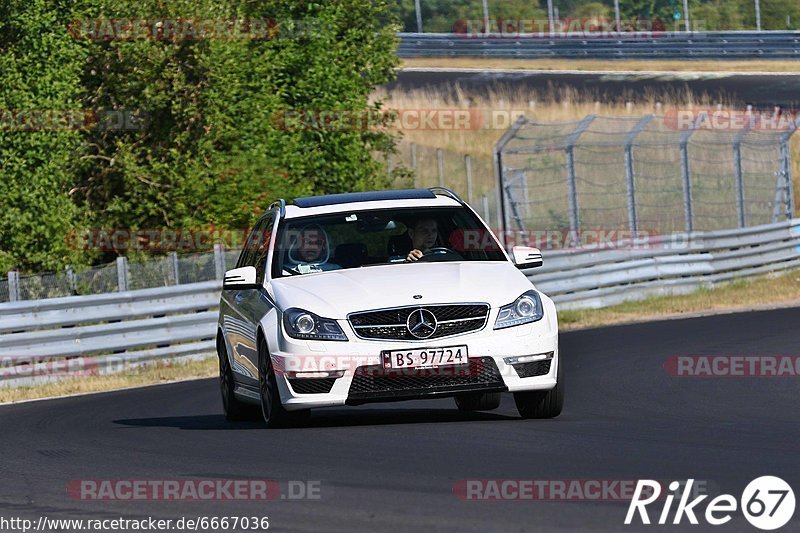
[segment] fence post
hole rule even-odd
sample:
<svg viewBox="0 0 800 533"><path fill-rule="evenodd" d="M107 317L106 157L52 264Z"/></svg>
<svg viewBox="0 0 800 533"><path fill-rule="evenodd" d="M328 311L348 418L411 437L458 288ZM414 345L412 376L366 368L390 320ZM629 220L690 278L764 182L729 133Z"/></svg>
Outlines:
<svg viewBox="0 0 800 533"><path fill-rule="evenodd" d="M691 181L688 157L688 141L681 140L680 147L681 158L680 158L682 182L683 182L684 202L685 224L686 233L691 233L693 229L692 192L691 187Z"/></svg>
<svg viewBox="0 0 800 533"><path fill-rule="evenodd" d="M225 259L225 255L224 250L221 243L214 243L214 253L215 275L217 280L223 279L226 270Z"/></svg>
<svg viewBox="0 0 800 533"><path fill-rule="evenodd" d="M744 189L742 163L741 150L741 145L742 139L750 129L750 122L748 121L740 132L738 132L734 139L733 150L735 178L736 200L737 209L738 227L743 229L746 225L746 216L744 202Z"/></svg>
<svg viewBox="0 0 800 533"><path fill-rule="evenodd" d="M523 202L526 206L526 216L527 214L527 202L528 198L527 191L527 184L524 170L517 169L513 169L515 176L510 182L507 181L504 185L508 200L510 213L506 212L506 226L509 226L509 219L512 218L517 222L518 229L522 232L526 230L523 219L519 211L518 204L519 203L512 198L511 189L511 184L525 180L526 185L523 189Z"/></svg>
<svg viewBox="0 0 800 533"><path fill-rule="evenodd" d="M21 294L19 280L19 271L9 271L7 277L8 275L8 281L9 301L12 302L21 301Z"/></svg>
<svg viewBox="0 0 800 533"><path fill-rule="evenodd" d="M578 235L580 227L579 207L577 195L577 183L574 165L574 146L583 132L587 129L596 116L592 114L585 117L578 124L574 131L566 138L565 143L566 166L569 198L569 220L572 239L579 240Z"/></svg>
<svg viewBox="0 0 800 533"><path fill-rule="evenodd" d="M415 143L411 143L411 156L412 160L411 162L411 166L413 174L413 188L417 188L418 184L417 183L417 147Z"/></svg>
<svg viewBox="0 0 800 533"><path fill-rule="evenodd" d="M443 151L440 147L437 150L437 166L439 186L444 187L445 186L444 182L443 165Z"/></svg>
<svg viewBox="0 0 800 533"><path fill-rule="evenodd" d="M636 237L638 229L638 222L636 205L635 184L635 171L633 161L633 144L638 135L655 116L651 114L643 116L636 125L626 136L624 147L624 157L626 180L629 231Z"/></svg>
<svg viewBox="0 0 800 533"><path fill-rule="evenodd" d="M171 264L174 276L175 281L175 285L180 285L180 280L179 263L177 251L173 251L170 256Z"/></svg>
<svg viewBox="0 0 800 533"><path fill-rule="evenodd" d="M128 275L127 258L124 256L119 256L116 260L117 274L118 288L119 292L123 292L128 291Z"/></svg>
<svg viewBox="0 0 800 533"><path fill-rule="evenodd" d="M77 278L74 271L69 265L66 269L66 276L70 290L70 294L77 295Z"/></svg>
<svg viewBox="0 0 800 533"><path fill-rule="evenodd" d="M468 153L465 157L465 163L467 186L467 192L468 204L472 206L473 198L473 185L472 174L471 159Z"/></svg>
<svg viewBox="0 0 800 533"><path fill-rule="evenodd" d="M787 199L786 206L786 219L791 220L794 216L795 210L793 185L791 163L791 158L789 144L790 139L796 130L796 126L792 124L792 128L782 139L781 146L782 162L784 170L784 176Z"/></svg>
<svg viewBox="0 0 800 533"><path fill-rule="evenodd" d="M680 139L680 157L681 173L683 185L684 201L685 227L687 233L693 233L693 222L692 187L691 178L691 174L688 155L688 146L689 140L702 119L708 121L708 114L705 112L701 112L689 130L681 134Z"/></svg>
<svg viewBox="0 0 800 533"><path fill-rule="evenodd" d="M494 167L496 183L497 225L501 240L501 244L505 245L503 234L508 228L508 221L505 206L505 177L502 153L507 143L515 136L518 131L528 120L523 116L519 116L513 125L509 128L495 145L494 154Z"/></svg>

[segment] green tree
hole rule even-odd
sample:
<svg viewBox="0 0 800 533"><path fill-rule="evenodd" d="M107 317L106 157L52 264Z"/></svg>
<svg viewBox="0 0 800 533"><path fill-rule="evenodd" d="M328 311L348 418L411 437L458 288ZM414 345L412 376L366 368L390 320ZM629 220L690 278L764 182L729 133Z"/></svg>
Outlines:
<svg viewBox="0 0 800 533"><path fill-rule="evenodd" d="M18 131L13 125L0 129L1 182L0 241L0 270L17 267L27 270L52 269L93 260L110 260L69 247L69 237L75 228L188 228L210 224L233 228L246 227L277 197L386 187L385 155L394 151L395 137L373 128L287 128L275 118L287 112L333 110L355 116L380 107L368 99L376 86L392 80L396 64L396 25L388 24L392 16L384 1L336 0L321 2L222 0L77 0L11 0L0 7L0 110L91 110L116 113L129 121L116 126L52 131ZM159 38L113 39L121 27L97 22L116 19L162 20L162 31L189 20L240 20L239 27L269 29L256 40L217 33L213 39L191 38L186 34L155 33Z"/></svg>
<svg viewBox="0 0 800 533"><path fill-rule="evenodd" d="M59 119L81 108L81 72L87 56L87 46L70 38L66 31L67 25L77 11L65 1L57 2L46 0L7 0L0 8L0 195L0 272L12 269L57 269L68 263L78 264L83 261L82 254L68 245L70 230L83 219L82 213L70 197L73 181L70 169L73 161L82 154L81 133Z"/></svg>

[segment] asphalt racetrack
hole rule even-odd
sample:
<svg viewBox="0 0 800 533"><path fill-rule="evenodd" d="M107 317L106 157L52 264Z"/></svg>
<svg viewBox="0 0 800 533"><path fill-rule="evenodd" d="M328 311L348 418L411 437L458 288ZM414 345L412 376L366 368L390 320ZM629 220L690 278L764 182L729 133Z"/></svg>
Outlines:
<svg viewBox="0 0 800 533"><path fill-rule="evenodd" d="M623 526L628 501L479 501L459 499L453 492L460 480L512 479L543 480L633 480L644 478L667 480L702 479L711 492L727 492L738 498L749 481L763 475L779 475L797 490L800 486L800 420L797 377L761 378L674 378L663 369L666 359L675 354L724 355L772 354L797 355L800 344L800 308L602 328L561 334L561 349L568 387L564 414L554 420L519 420L509 394L497 411L466 415L456 410L451 399L371 405L315 411L310 427L270 431L257 422L225 423L215 379L0 407L0 508L4 517L84 518L214 516L269 516L270 531L389 531L393 530L502 531L672 531L675 526ZM261 479L319 481L319 499L260 501L84 501L66 493L71 479L164 479ZM738 511L729 523L715 528L701 522L693 531L756 531ZM798 512L782 532L800 529ZM650 514L656 521L660 506Z"/></svg>
<svg viewBox="0 0 800 533"><path fill-rule="evenodd" d="M497 72L445 70L406 69L398 72L398 80L386 86L387 91L423 89L437 89L447 94L453 94L457 85L471 94L484 95L491 90L507 89L513 92L535 91L539 94L557 93L559 88L569 87L589 95L600 101L626 99L637 101L646 95L681 94L688 90L697 96L707 94L713 102L723 102L738 106L752 105L757 108L762 109L777 105L782 107L797 108L800 104L800 73L790 73L767 75L753 75L730 73L573 73L538 71L501 71Z"/></svg>

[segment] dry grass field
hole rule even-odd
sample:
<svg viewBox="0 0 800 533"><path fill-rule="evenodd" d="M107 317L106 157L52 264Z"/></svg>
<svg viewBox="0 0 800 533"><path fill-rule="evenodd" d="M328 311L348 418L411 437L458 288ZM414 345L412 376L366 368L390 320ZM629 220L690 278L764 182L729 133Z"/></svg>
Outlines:
<svg viewBox="0 0 800 533"><path fill-rule="evenodd" d="M464 155L469 154L471 158L473 177L474 204L479 204L479 197L485 193L493 194L495 183L492 159L494 144L504 135L507 126L518 114L542 123L575 122L591 114L603 116L636 118L647 114L664 115L688 109L743 111L732 107L722 96L707 94L695 94L689 91L637 94L630 93L612 99L595 92L583 92L567 88L551 88L543 92L501 89L482 96L472 94L456 86L450 95L434 90L418 90L406 92L375 92L374 99L382 101L385 109L404 111L411 110L468 110L471 117L484 116L481 127L474 127L475 121L470 122L471 127L431 128L400 128L401 140L395 164L412 165L411 145L415 145L417 160L417 186L432 186L440 183L436 148L443 149L443 166L444 184L453 188L460 194L467 195ZM795 205L800 205L800 133L792 138L791 147L795 201ZM698 165L697 174L717 172L731 174L731 170L720 170L714 166L715 153L707 155L708 169ZM766 152L750 154L752 158L762 157L764 164L775 160L775 154ZM764 187L774 187L774 180L767 184L765 179ZM710 147L709 152L719 152L722 149Z"/></svg>

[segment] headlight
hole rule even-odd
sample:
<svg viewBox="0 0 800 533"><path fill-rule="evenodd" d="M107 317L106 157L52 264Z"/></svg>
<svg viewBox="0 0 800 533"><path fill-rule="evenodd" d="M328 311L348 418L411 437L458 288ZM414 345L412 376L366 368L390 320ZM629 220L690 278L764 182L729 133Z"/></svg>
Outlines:
<svg viewBox="0 0 800 533"><path fill-rule="evenodd" d="M530 290L523 294L514 302L500 308L494 329L501 329L533 322L540 320L543 316L543 308L540 296L535 290Z"/></svg>
<svg viewBox="0 0 800 533"><path fill-rule="evenodd" d="M348 341L347 337L335 320L320 317L310 312L300 309L292 308L285 311L283 315L283 320L285 328L289 336L298 339L317 340L340 341Z"/></svg>

